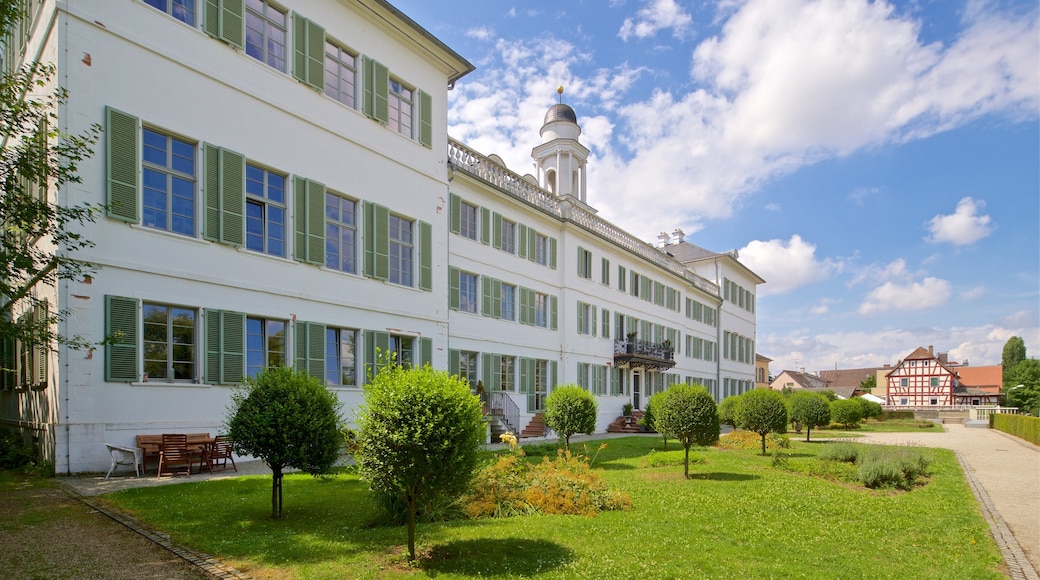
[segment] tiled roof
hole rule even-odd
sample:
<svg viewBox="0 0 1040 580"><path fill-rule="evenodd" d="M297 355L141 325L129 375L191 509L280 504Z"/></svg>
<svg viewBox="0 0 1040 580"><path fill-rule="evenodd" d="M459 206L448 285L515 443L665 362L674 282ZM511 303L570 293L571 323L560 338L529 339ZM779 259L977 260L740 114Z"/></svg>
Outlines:
<svg viewBox="0 0 1040 580"><path fill-rule="evenodd" d="M960 383L963 387L993 389L999 390L1003 383L1003 373L1001 364L975 367L967 366L959 366L954 369L960 378Z"/></svg>
<svg viewBox="0 0 1040 580"><path fill-rule="evenodd" d="M876 376L877 371L884 370L884 367L867 367L869 368L825 370L818 372L819 376L827 381L832 387L859 387L860 383L867 378Z"/></svg>
<svg viewBox="0 0 1040 580"><path fill-rule="evenodd" d="M785 374L801 388L818 388L827 386L827 382L819 377L809 374L795 371L785 370L777 376L774 382Z"/></svg>

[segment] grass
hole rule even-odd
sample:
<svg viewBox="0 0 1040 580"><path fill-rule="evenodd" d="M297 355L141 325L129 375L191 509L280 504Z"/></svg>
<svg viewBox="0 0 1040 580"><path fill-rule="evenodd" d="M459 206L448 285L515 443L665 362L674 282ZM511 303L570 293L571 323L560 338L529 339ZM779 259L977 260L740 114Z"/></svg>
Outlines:
<svg viewBox="0 0 1040 580"><path fill-rule="evenodd" d="M659 438L633 437L609 440L594 462L610 485L631 495L635 506L630 512L604 512L595 517L567 516L535 516L422 524L417 530L424 557L414 568L404 564L401 547L405 541L404 527L370 527L377 509L365 485L350 473L320 481L303 475L286 475L284 490L286 520L270 520L270 478L248 477L127 490L105 497L113 504L171 535L173 540L215 556L258 578L375 578L437 575L449 579L475 576L569 578L625 576L662 577L940 577L1001 578L1001 558L952 451L926 449L932 463L929 483L906 492L864 490L839 479L809 476L825 443L792 442L784 470L771 467L772 459L750 451L699 449L691 451L690 481L682 478L682 466L673 464L674 441L664 453Z"/></svg>
<svg viewBox="0 0 1040 580"><path fill-rule="evenodd" d="M942 425L931 421L914 419L905 420L893 419L878 421L873 419L860 422L858 427L846 428L838 424L832 424L825 428L816 428L812 430L812 437L829 438L843 436L847 433L862 433L899 432L942 433L943 429ZM804 440L804 430L802 434L789 433L793 439L800 437Z"/></svg>

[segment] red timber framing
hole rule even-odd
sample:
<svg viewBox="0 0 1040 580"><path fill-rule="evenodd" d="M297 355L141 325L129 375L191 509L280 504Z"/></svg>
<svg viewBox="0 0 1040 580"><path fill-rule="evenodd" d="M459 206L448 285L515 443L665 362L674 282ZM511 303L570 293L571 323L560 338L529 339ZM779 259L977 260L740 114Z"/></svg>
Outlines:
<svg viewBox="0 0 1040 580"><path fill-rule="evenodd" d="M951 406L955 404L953 393L955 373L924 348L918 348L897 365L887 376L888 384L887 405L920 407L933 406Z"/></svg>

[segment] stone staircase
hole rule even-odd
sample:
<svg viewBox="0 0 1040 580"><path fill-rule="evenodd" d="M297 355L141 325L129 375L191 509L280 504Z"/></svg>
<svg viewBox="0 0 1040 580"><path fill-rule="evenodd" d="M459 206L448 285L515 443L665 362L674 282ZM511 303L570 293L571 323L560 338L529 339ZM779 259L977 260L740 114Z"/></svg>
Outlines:
<svg viewBox="0 0 1040 580"><path fill-rule="evenodd" d="M500 411L496 409L489 414L485 415L490 425L491 443L497 443L501 442L500 435L510 431L510 430L503 419Z"/></svg>
<svg viewBox="0 0 1040 580"><path fill-rule="evenodd" d="M645 431L639 424L643 417L643 412L639 410L634 410L631 417L619 416L608 426L607 433L641 433Z"/></svg>
<svg viewBox="0 0 1040 580"><path fill-rule="evenodd" d="M537 413L519 435L520 438L543 437L547 431L542 413Z"/></svg>

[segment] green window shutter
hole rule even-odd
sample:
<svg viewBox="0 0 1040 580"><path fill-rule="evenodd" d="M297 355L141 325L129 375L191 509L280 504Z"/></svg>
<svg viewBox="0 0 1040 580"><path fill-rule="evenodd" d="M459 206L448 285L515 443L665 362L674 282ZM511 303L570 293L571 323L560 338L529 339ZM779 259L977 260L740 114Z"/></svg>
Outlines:
<svg viewBox="0 0 1040 580"><path fill-rule="evenodd" d="M203 181L205 210L203 232L204 238L211 241L219 242L221 238L220 232L221 214L220 193L221 189L220 176L220 148L208 143L203 143L204 177Z"/></svg>
<svg viewBox="0 0 1040 580"><path fill-rule="evenodd" d="M520 294L520 323L528 325L533 324L534 317L533 312L534 309L532 291L526 288L521 287L519 290Z"/></svg>
<svg viewBox="0 0 1040 580"><path fill-rule="evenodd" d="M306 179L300 176L293 176L293 193L294 197L293 204L294 237L293 252L294 259L301 262L307 262L307 201L307 197L304 193L306 189Z"/></svg>
<svg viewBox="0 0 1040 580"><path fill-rule="evenodd" d="M537 240L538 236L536 231L534 229L530 229L527 241L527 256L529 260L533 261L537 261Z"/></svg>
<svg viewBox="0 0 1040 580"><path fill-rule="evenodd" d="M389 276L389 211L386 207L370 202L364 202L365 217L365 261L364 270L366 276L377 279L386 280Z"/></svg>
<svg viewBox="0 0 1040 580"><path fill-rule="evenodd" d="M458 349L449 349L448 354L448 373L451 375L459 375L460 369L460 362L461 354Z"/></svg>
<svg viewBox="0 0 1040 580"><path fill-rule="evenodd" d="M451 233L459 234L461 230L461 198L454 194L450 194L449 199L450 214L449 229Z"/></svg>
<svg viewBox="0 0 1040 580"><path fill-rule="evenodd" d="M577 304L577 315L578 333L583 335L584 331L585 313L584 303L579 301Z"/></svg>
<svg viewBox="0 0 1040 580"><path fill-rule="evenodd" d="M294 357L295 361L294 366L297 370L305 370L307 367L307 327L309 323L304 321L297 321L294 325L294 342Z"/></svg>
<svg viewBox="0 0 1040 580"><path fill-rule="evenodd" d="M590 309L591 319L589 327L589 335L595 337L597 330L597 308L594 306L590 306L589 311Z"/></svg>
<svg viewBox="0 0 1040 580"><path fill-rule="evenodd" d="M610 310L603 308L601 314L602 325L601 332L601 336L604 338L610 338Z"/></svg>
<svg viewBox="0 0 1040 580"><path fill-rule="evenodd" d="M242 312L226 311L220 311L221 368L220 379L221 384L233 384L242 382L245 374L246 315Z"/></svg>
<svg viewBox="0 0 1040 580"><path fill-rule="evenodd" d="M319 90L324 90L324 56L325 34L324 28L294 12L292 16L293 22L294 49L293 74L295 78Z"/></svg>
<svg viewBox="0 0 1040 580"><path fill-rule="evenodd" d="M111 341L105 347L105 380L109 382L131 382L139 380L140 375L138 350L139 328L138 319L140 307L140 300L132 298L105 295L105 337Z"/></svg>
<svg viewBox="0 0 1040 580"><path fill-rule="evenodd" d="M449 309L458 311L460 302L460 269L453 267L449 267Z"/></svg>
<svg viewBox="0 0 1040 580"><path fill-rule="evenodd" d="M307 324L306 368L309 375L324 381L325 377L325 356L326 324L311 322Z"/></svg>
<svg viewBox="0 0 1040 580"><path fill-rule="evenodd" d="M418 358L417 365L420 367L430 364L432 365L432 338L428 337L420 337L418 340Z"/></svg>
<svg viewBox="0 0 1040 580"><path fill-rule="evenodd" d="M618 291L626 291L626 284L627 276L626 269L624 266L618 265Z"/></svg>
<svg viewBox="0 0 1040 580"><path fill-rule="evenodd" d="M529 232L529 228L522 224L518 224L518 236L517 253L519 258L528 258L527 243ZM533 231L529 234L533 236ZM531 260L535 259L532 255Z"/></svg>
<svg viewBox="0 0 1040 580"><path fill-rule="evenodd" d="M366 115L385 124L389 121L388 97L389 83L389 72L386 66L367 56L363 58L364 74L364 95L365 99L363 109Z"/></svg>
<svg viewBox="0 0 1040 580"><path fill-rule="evenodd" d="M220 384L221 347L220 332L221 324L220 311L212 309L204 309L203 314L205 318L205 342L206 346L205 371L205 382L208 384Z"/></svg>
<svg viewBox="0 0 1040 580"><path fill-rule="evenodd" d="M551 330L556 330L558 326L557 321L558 300L556 296L550 296L549 299L550 306L549 321L549 325Z"/></svg>
<svg viewBox="0 0 1040 580"><path fill-rule="evenodd" d="M502 216L496 212L493 215L492 242L492 246L497 249L501 249L502 227Z"/></svg>
<svg viewBox="0 0 1040 580"><path fill-rule="evenodd" d="M244 48L245 27L244 20L244 0L206 0L203 28L206 33L238 48Z"/></svg>
<svg viewBox="0 0 1040 580"><path fill-rule="evenodd" d="M557 361L553 360L548 362L548 385L549 389L553 389L556 387L558 379L557 380L558 372L558 365Z"/></svg>
<svg viewBox="0 0 1040 580"><path fill-rule="evenodd" d="M297 176L293 177L294 212L294 258L298 261L319 265L324 265L325 259L325 239L324 235L325 219L325 194L326 190L324 184Z"/></svg>
<svg viewBox="0 0 1040 580"><path fill-rule="evenodd" d="M495 318L501 318L502 306L501 292L502 282L496 279L492 283L492 316Z"/></svg>
<svg viewBox="0 0 1040 580"><path fill-rule="evenodd" d="M490 233L491 213L489 209L481 207L481 242L486 245L491 244Z"/></svg>
<svg viewBox="0 0 1040 580"><path fill-rule="evenodd" d="M390 337L389 333L381 331L365 330L365 348L366 356L365 367L367 371L367 377L374 377L382 367L379 360L380 352L384 357L389 351L390 341Z"/></svg>
<svg viewBox="0 0 1040 580"><path fill-rule="evenodd" d="M534 360L524 357L519 358L520 368L520 383L519 381L520 392L526 394L534 392Z"/></svg>
<svg viewBox="0 0 1040 580"><path fill-rule="evenodd" d="M419 126L418 139L421 144L428 148L432 148L432 99L431 95L422 90L418 90L418 110Z"/></svg>
<svg viewBox="0 0 1040 580"><path fill-rule="evenodd" d="M426 291L432 291L432 225L423 221L418 221L419 245L419 289Z"/></svg>
<svg viewBox="0 0 1040 580"><path fill-rule="evenodd" d="M245 157L238 153L220 148L220 192L221 214L220 233L222 242L236 246L243 246L245 242Z"/></svg>
<svg viewBox="0 0 1040 580"><path fill-rule="evenodd" d="M493 364L494 357L492 353L481 353L481 379L486 391L496 390L493 385L496 373Z"/></svg>
<svg viewBox="0 0 1040 580"><path fill-rule="evenodd" d="M493 288L495 280L492 278L485 276L481 276L481 312L483 316L488 317L493 316Z"/></svg>
<svg viewBox="0 0 1040 580"><path fill-rule="evenodd" d="M549 256L549 264L550 268L555 270L557 267L557 242L556 238L549 238L549 250L548 248Z"/></svg>
<svg viewBox="0 0 1040 580"><path fill-rule="evenodd" d="M112 218L133 223L139 223L138 202L140 187L139 163L140 155L139 121L136 117L106 106L106 127L107 189L107 215Z"/></svg>

